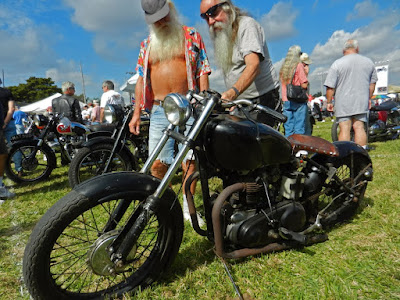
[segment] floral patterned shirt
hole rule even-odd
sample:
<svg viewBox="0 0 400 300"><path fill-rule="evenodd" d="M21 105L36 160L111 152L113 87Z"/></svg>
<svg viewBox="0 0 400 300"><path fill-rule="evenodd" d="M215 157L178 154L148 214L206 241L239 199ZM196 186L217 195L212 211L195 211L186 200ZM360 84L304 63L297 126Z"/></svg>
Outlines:
<svg viewBox="0 0 400 300"><path fill-rule="evenodd" d="M201 37L197 30L191 27L183 26L185 37L185 55L188 86L188 90L196 90L197 79L206 74L210 74L211 70L206 52L205 46ZM149 53L150 35L141 43L141 47L136 68L136 72L143 78L144 85L143 83L142 99L140 99L141 107L151 109L153 102L153 96L150 79L150 72L148 72Z"/></svg>

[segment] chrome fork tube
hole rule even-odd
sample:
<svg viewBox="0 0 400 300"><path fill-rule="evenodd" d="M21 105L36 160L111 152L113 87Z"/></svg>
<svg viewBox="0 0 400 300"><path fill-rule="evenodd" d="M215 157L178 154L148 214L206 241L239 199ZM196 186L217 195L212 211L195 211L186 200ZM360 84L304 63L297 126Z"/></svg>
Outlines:
<svg viewBox="0 0 400 300"><path fill-rule="evenodd" d="M164 133L160 140L146 161L139 173L148 174L152 165L163 148L167 141L169 137L168 132L174 130L176 126L171 124L164 130Z"/></svg>

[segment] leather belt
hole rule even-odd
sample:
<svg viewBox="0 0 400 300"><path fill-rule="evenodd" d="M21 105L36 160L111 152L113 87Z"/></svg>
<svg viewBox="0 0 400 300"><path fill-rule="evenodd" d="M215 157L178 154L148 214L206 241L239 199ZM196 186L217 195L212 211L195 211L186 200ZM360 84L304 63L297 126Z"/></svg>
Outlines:
<svg viewBox="0 0 400 300"><path fill-rule="evenodd" d="M153 100L153 105L157 105L158 107L158 105L162 106L162 102L164 101L159 100L155 100L157 99Z"/></svg>

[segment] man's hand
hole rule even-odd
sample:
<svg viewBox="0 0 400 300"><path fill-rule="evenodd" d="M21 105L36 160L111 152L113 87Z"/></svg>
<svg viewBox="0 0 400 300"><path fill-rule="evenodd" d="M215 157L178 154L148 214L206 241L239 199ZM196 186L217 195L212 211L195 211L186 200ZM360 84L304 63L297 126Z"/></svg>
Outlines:
<svg viewBox="0 0 400 300"><path fill-rule="evenodd" d="M333 111L334 107L332 103L328 103L327 106L327 110L331 112Z"/></svg>
<svg viewBox="0 0 400 300"><path fill-rule="evenodd" d="M236 99L236 94L234 90L232 89L230 89L222 93L221 98L223 100L225 100L232 101Z"/></svg>
<svg viewBox="0 0 400 300"><path fill-rule="evenodd" d="M140 124L141 120L140 115L134 114L129 124L129 129L132 134L139 135L140 131Z"/></svg>

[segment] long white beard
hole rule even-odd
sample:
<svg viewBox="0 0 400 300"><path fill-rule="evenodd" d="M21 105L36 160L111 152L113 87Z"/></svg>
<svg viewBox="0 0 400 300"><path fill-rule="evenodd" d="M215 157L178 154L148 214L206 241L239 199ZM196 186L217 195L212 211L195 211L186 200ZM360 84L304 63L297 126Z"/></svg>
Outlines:
<svg viewBox="0 0 400 300"><path fill-rule="evenodd" d="M150 27L150 31L151 39L150 46L151 50L150 55L152 61L159 62L170 60L182 54L184 49L184 36L181 24L174 18L165 26L160 28L155 27L154 25Z"/></svg>
<svg viewBox="0 0 400 300"><path fill-rule="evenodd" d="M232 27L231 22L225 23L221 22L217 22L213 24L215 25L209 28L210 34L214 44L215 54L215 58L217 63L222 69L225 74L229 71L233 64L232 61L234 41L232 41Z"/></svg>

